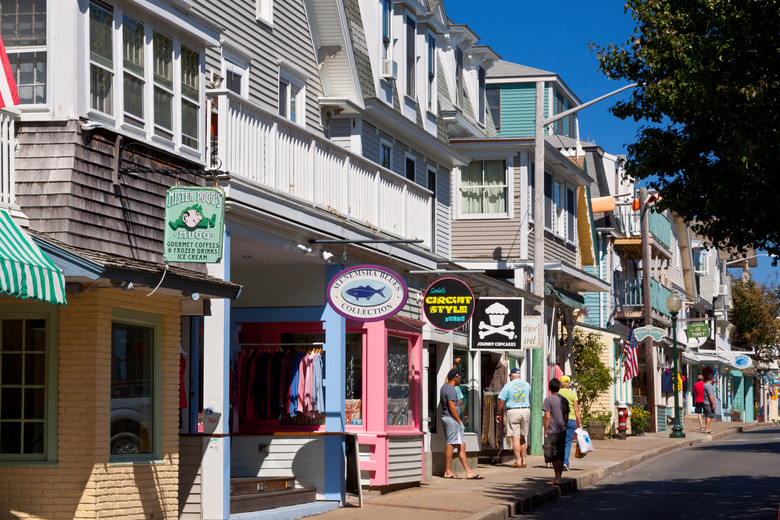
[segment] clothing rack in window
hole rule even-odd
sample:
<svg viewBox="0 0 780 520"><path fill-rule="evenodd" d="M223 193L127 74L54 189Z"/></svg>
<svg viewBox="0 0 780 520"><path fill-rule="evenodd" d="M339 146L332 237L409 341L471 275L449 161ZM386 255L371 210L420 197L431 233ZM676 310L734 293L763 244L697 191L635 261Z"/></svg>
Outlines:
<svg viewBox="0 0 780 520"><path fill-rule="evenodd" d="M324 373L324 354L322 342L306 342L304 343L243 343L237 360L235 388L236 398L236 407L241 423L271 420L300 425L318 424L324 411L323 377Z"/></svg>

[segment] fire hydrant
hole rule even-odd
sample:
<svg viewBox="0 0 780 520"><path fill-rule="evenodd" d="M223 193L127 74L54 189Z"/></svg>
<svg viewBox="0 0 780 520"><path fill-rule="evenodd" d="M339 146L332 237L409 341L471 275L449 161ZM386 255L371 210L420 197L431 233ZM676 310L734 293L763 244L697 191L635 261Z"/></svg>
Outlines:
<svg viewBox="0 0 780 520"><path fill-rule="evenodd" d="M625 402L621 401L617 404L618 414L618 438L621 440L626 440L627 421L630 415L630 411L628 407Z"/></svg>

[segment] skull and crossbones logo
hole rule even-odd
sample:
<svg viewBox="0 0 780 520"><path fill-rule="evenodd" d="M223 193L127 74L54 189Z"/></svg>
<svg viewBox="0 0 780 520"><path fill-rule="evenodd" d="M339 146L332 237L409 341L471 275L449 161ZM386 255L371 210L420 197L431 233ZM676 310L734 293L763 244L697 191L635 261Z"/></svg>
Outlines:
<svg viewBox="0 0 780 520"><path fill-rule="evenodd" d="M479 327L479 335L480 339L484 339L487 335L499 334L504 336L511 340L516 338L514 321L504 324L504 321L510 309L497 302L485 309L490 323L486 323L480 320Z"/></svg>

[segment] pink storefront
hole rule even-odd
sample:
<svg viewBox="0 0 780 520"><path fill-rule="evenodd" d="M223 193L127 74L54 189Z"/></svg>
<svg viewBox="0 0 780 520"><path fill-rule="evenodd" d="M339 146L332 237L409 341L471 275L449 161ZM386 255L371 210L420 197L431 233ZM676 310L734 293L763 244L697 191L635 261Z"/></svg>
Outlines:
<svg viewBox="0 0 780 520"><path fill-rule="evenodd" d="M362 486L378 487L423 481L423 434L421 429L422 379L422 321L396 316L382 321L366 322L347 320L343 372L337 375L344 383L343 408L324 411L311 418L294 419L283 414L281 419L242 418L239 433L251 435L287 435L294 433L315 435L326 431L324 415L344 412L345 431L357 433ZM325 322L286 322L242 323L240 344L244 354L255 349L262 351L280 349L289 352L297 349L314 350L325 341Z"/></svg>

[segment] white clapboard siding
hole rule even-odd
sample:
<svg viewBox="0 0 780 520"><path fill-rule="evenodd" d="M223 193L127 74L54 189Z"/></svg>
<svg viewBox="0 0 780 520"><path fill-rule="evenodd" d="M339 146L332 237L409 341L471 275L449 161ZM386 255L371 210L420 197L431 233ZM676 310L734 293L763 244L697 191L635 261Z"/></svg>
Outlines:
<svg viewBox="0 0 780 520"><path fill-rule="evenodd" d="M205 451L206 441L204 437L198 436L180 436L179 455L179 520L201 520L202 516L202 483L201 462Z"/></svg>
<svg viewBox="0 0 780 520"><path fill-rule="evenodd" d="M325 500L325 436L290 436L278 437L257 435L259 436L233 436L231 448L231 477L295 477L296 487L305 487L316 488L317 500ZM260 446L266 447L260 452Z"/></svg>
<svg viewBox="0 0 780 520"><path fill-rule="evenodd" d="M419 436L393 436L389 438L388 452L389 450L389 477L388 482L390 485L409 482L418 482L422 481L422 438Z"/></svg>

